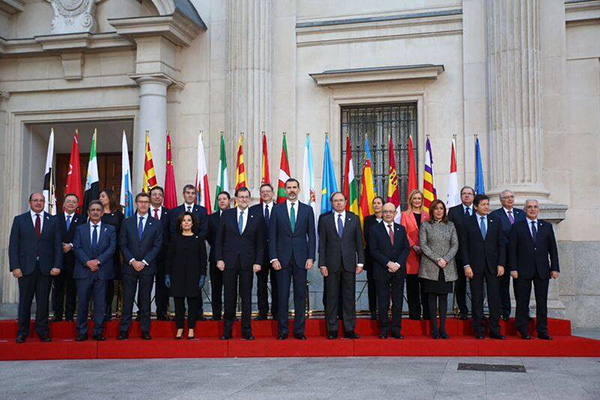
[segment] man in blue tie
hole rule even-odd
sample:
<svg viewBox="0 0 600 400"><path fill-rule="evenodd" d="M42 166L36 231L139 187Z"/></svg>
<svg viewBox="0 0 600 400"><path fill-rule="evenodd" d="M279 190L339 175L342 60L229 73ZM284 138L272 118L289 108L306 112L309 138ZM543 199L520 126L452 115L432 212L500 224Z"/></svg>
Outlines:
<svg viewBox="0 0 600 400"><path fill-rule="evenodd" d="M105 341L103 334L104 326L106 292L109 280L114 279L113 256L117 246L116 229L111 225L102 223L101 220L105 210L99 200L89 202L88 209L89 222L78 226L73 240L73 249L76 261L73 275L76 282L78 294L77 327L77 341L85 341L88 337L88 314L90 298L94 301L94 326L93 339L99 341Z"/></svg>
<svg viewBox="0 0 600 400"><path fill-rule="evenodd" d="M550 278L558 279L560 272L557 245L552 225L546 221L538 219L539 207L537 200L527 200L525 204L526 220L515 223L511 232L509 242L509 264L512 277L515 283L516 309L516 327L522 338L527 340L531 339L528 329L528 315L532 284L534 287L536 306L536 328L539 339L548 340L552 339L548 332L547 323L547 300Z"/></svg>
<svg viewBox="0 0 600 400"><path fill-rule="evenodd" d="M255 205L250 208L250 213L263 220L264 220L264 257L261 263L261 269L257 274L257 297L258 315L255 320L263 320L267 319L269 311L269 299L268 283L270 275L271 289L271 313L273 319L277 319L278 309L278 292L277 281L275 271L271 266L268 251L268 230L271 216L274 204L274 191L273 186L269 183L261 184L260 193L261 203Z"/></svg>
<svg viewBox="0 0 600 400"><path fill-rule="evenodd" d="M499 324L500 308L499 285L499 278L505 273L506 257L505 244L500 221L489 215L489 198L485 195L476 195L473 202L476 213L465 225L460 240L461 258L465 276L471 280L473 327L477 339L485 339L485 328L483 324L484 310L484 281L487 292L487 296L489 308L489 320L490 338L504 340L505 338L501 333Z"/></svg>
<svg viewBox="0 0 600 400"><path fill-rule="evenodd" d="M124 221L121 228L119 243L124 259L122 269L123 291L123 309L118 340L127 340L132 318L132 312L136 288L138 289L138 296L137 303L139 310L142 339L150 341L150 318L151 294L154 281L154 276L157 272L157 263L163 240L163 234L161 224L148 214L151 199L148 193L139 193L135 199L137 210L134 216Z"/></svg>

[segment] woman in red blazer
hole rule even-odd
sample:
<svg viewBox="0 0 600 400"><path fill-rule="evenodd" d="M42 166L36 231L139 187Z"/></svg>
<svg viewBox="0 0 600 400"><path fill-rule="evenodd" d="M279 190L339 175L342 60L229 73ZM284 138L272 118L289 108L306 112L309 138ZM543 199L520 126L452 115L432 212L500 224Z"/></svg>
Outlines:
<svg viewBox="0 0 600 400"><path fill-rule="evenodd" d="M422 213L423 195L419 190L414 190L410 192L408 199L408 210L401 213L400 224L405 228L411 249L407 260L406 283L406 288L409 312L409 318L415 320L420 320L422 314L424 319L429 319L427 301L427 297L423 291L423 286L418 277L421 254L419 243L419 229L422 222L429 220L429 215L426 213ZM423 309L423 314L420 313Z"/></svg>

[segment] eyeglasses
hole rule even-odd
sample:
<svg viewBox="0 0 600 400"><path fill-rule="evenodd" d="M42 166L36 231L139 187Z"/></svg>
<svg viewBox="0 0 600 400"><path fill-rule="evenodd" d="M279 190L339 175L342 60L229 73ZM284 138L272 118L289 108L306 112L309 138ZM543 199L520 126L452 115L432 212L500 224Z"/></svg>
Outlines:
<svg viewBox="0 0 600 400"><path fill-rule="evenodd" d="M516 197L513 195L509 195L511 196L503 196L502 199L513 199Z"/></svg>
<svg viewBox="0 0 600 400"><path fill-rule="evenodd" d="M393 210L385 210L381 213L386 214L393 214L397 211Z"/></svg>

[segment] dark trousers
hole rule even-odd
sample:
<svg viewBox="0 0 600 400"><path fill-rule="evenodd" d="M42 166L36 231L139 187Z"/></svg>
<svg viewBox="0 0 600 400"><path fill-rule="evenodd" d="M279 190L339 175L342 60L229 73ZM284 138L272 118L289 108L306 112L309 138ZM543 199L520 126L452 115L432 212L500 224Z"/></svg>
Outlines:
<svg viewBox="0 0 600 400"><path fill-rule="evenodd" d="M377 315L377 308L378 304L377 297L377 290L375 281L372 270L372 266L370 266L367 270L366 268L367 284L368 298L369 310L372 316Z"/></svg>
<svg viewBox="0 0 600 400"><path fill-rule="evenodd" d="M200 292L197 298L198 298L198 309L197 318L198 320L202 320L204 319L203 302L203 293L202 288L198 291Z"/></svg>
<svg viewBox="0 0 600 400"><path fill-rule="evenodd" d="M388 313L391 298L391 308L392 312L391 319L391 333L398 336L401 332L403 298L405 274L399 274L392 274L386 279L376 279L375 282L377 290L378 306L378 317L380 334L387 336L390 325L390 319Z"/></svg>
<svg viewBox="0 0 600 400"><path fill-rule="evenodd" d="M293 332L296 336L304 335L305 329L306 289L307 271L304 267L304 265L300 267L296 266L293 256L289 264L282 267L282 269L276 272L278 283L279 299L278 306L279 318L278 331L279 335L288 336L289 308L289 299L291 283L293 278L294 309L295 309Z"/></svg>
<svg viewBox="0 0 600 400"><path fill-rule="evenodd" d="M257 303L259 316L266 318L269 312L269 296L268 285L269 277L270 275L271 289L271 313L276 319L278 312L278 288L276 275L276 271L268 263L261 265L261 270L257 274Z"/></svg>
<svg viewBox="0 0 600 400"><path fill-rule="evenodd" d="M89 305L90 299L93 299L93 320L94 322L93 335L99 335L103 333L104 328L106 291L108 286L108 280L104 280L98 279L96 273L85 279L76 279L77 293L79 300L77 311L77 332L81 335L88 335L88 323Z"/></svg>
<svg viewBox="0 0 600 400"><path fill-rule="evenodd" d="M456 303L459 309L460 313L468 314L467 299L466 290L467 286L467 282L466 277L464 273L463 267L461 262L457 260L458 279L455 281L454 288L454 296L456 300Z"/></svg>
<svg viewBox="0 0 600 400"><path fill-rule="evenodd" d="M242 336L247 337L251 335L252 294L253 274L253 270L246 270L241 268L239 258L234 268L223 270L224 292L224 310L224 336L232 336L233 323L235 323L238 293L238 284L239 286L239 293L241 300L242 315L241 319L242 329Z"/></svg>
<svg viewBox="0 0 600 400"><path fill-rule="evenodd" d="M216 262L211 262L209 268L211 291L211 303L213 318L221 319L222 315L223 281L223 272L219 270L216 266Z"/></svg>
<svg viewBox="0 0 600 400"><path fill-rule="evenodd" d="M18 320L18 336L28 336L30 324L32 303L35 295L36 303L36 307L35 330L39 336L45 336L49 335L48 315L49 315L49 297L51 281L50 276L43 275L40 270L39 265L36 265L33 272L18 279L19 291Z"/></svg>
<svg viewBox="0 0 600 400"><path fill-rule="evenodd" d="M529 307L532 285L533 284L536 303L536 329L538 334L548 334L547 321L547 301L549 286L549 279L541 279L536 276L532 279L519 278L515 280L516 308L516 327L519 332L524 333L528 332Z"/></svg>
<svg viewBox="0 0 600 400"><path fill-rule="evenodd" d="M355 293L355 281L356 275L354 271L347 271L342 268L340 271L333 272L329 272L325 284L327 288L326 310L326 316L328 332L333 333L337 333L338 329L338 317L340 306L342 310L342 318L345 332L354 332L356 320ZM340 300L340 290L341 292L341 303Z"/></svg>
<svg viewBox="0 0 600 400"><path fill-rule="evenodd" d="M62 319L64 315L67 320L72 320L75 312L77 290L75 281L73 278L73 270L69 268L69 269L63 267L59 275L52 277L52 307L55 318Z"/></svg>
<svg viewBox="0 0 600 400"><path fill-rule="evenodd" d="M447 301L448 295L444 294L428 293L428 304L430 317L432 325L432 334L436 336L442 333L446 333L445 325L446 321L447 311ZM439 328L437 322L437 316L439 310Z"/></svg>
<svg viewBox="0 0 600 400"><path fill-rule="evenodd" d="M122 319L120 325L120 332L124 333L128 331L132 321L132 313L136 289L139 283L137 302L138 308L138 315L140 315L140 325L142 333L149 333L150 329L150 319L151 293L154 281L154 275L148 274L135 273L135 274L122 274L123 290L123 304Z"/></svg>
<svg viewBox="0 0 600 400"><path fill-rule="evenodd" d="M501 301L500 310L500 314L503 316L510 316L511 312L510 287L510 282L511 278L507 268L504 275L499 278L499 285L500 303Z"/></svg>
<svg viewBox="0 0 600 400"><path fill-rule="evenodd" d="M483 324L484 312L484 280L487 293L489 311L489 328L491 334L500 334L499 318L500 312L499 280L497 276L487 271L483 274L475 274L470 282L472 297L472 305L473 329L476 335L482 335L486 332Z"/></svg>
<svg viewBox="0 0 600 400"><path fill-rule="evenodd" d="M428 299L427 295L424 291L424 286L417 274L406 274L406 289L409 317L409 318L415 320L420 320L422 315L424 319L429 319L429 314Z"/></svg>
<svg viewBox="0 0 600 400"><path fill-rule="evenodd" d="M167 317L167 312L169 300L169 288L166 287L165 282L165 273L164 268L159 268L156 277L155 303L156 307L156 313L157 317Z"/></svg>
<svg viewBox="0 0 600 400"><path fill-rule="evenodd" d="M108 284L106 292L105 320L110 320L112 317L112 306L115 293L115 287L119 281L115 279L108 281ZM117 312L118 304L116 308L115 306L115 312Z"/></svg>
<svg viewBox="0 0 600 400"><path fill-rule="evenodd" d="M188 329L195 329L196 322L198 311L198 297L174 297L175 313L175 320L177 329L183 329L184 327L185 316L186 310L185 305L185 301L187 298L188 310Z"/></svg>

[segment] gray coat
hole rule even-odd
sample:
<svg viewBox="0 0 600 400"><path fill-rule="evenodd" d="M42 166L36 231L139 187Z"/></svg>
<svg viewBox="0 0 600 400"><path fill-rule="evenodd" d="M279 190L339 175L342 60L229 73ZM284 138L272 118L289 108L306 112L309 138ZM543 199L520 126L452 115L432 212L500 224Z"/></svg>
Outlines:
<svg viewBox="0 0 600 400"><path fill-rule="evenodd" d="M447 262L447 266L443 269L445 281L447 282L454 281L458 279L456 266L454 258L458 250L459 243L457 233L454 224L450 222L445 223L426 221L421 224L419 235L419 245L423 253L418 276L425 279L436 281L438 280L440 267L438 266L436 261L441 257Z"/></svg>

